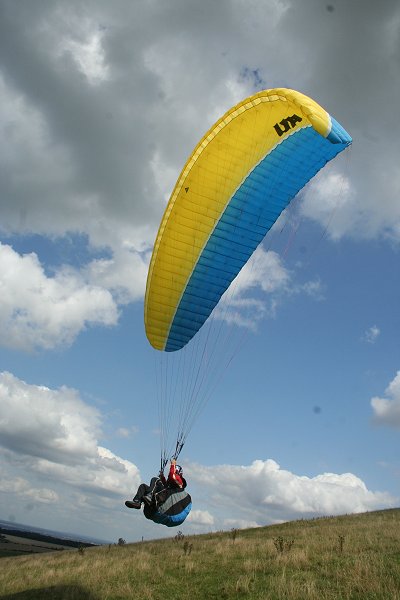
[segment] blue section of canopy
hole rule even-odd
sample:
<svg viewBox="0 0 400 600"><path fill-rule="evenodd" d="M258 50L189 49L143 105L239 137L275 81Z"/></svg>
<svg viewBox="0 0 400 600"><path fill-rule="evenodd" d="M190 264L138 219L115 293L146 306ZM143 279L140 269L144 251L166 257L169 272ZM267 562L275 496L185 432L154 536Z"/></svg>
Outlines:
<svg viewBox="0 0 400 600"><path fill-rule="evenodd" d="M335 144L338 143L345 143L347 147L352 140L347 132L340 123L336 121L333 117L329 117L331 118L331 130L327 138L330 141Z"/></svg>
<svg viewBox="0 0 400 600"><path fill-rule="evenodd" d="M275 147L249 174L232 197L204 248L183 294L170 329L165 351L174 351L182 347L191 339L204 323L228 287L285 208L308 181L330 160L350 144L351 139L342 127L332 118L332 129L328 138L324 138L310 126L296 131Z"/></svg>

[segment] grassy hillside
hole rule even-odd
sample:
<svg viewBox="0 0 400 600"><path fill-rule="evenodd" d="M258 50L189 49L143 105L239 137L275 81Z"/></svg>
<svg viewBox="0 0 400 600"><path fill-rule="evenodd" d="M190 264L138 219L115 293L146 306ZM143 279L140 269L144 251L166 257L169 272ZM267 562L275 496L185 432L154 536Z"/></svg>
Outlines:
<svg viewBox="0 0 400 600"><path fill-rule="evenodd" d="M287 523L275 526L190 537L176 536L174 531L169 539L118 546L114 545L87 549L0 559L0 598L18 600L32 599L109 600L124 599L163 600L232 599L236 598L301 600L352 599L367 600L371 599L400 600L400 508L364 514Z"/></svg>

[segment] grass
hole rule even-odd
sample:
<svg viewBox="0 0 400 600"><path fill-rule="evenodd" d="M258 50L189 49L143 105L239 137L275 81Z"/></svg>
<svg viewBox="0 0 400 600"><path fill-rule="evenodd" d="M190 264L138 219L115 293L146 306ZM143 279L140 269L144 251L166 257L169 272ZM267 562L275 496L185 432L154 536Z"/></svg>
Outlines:
<svg viewBox="0 0 400 600"><path fill-rule="evenodd" d="M0 599L19 600L65 599L72 600L114 600L121 599L164 600L218 600L244 598L262 600L400 600L400 508L363 514L293 522L260 528L195 536L180 536L162 540L132 544L107 546L88 549L0 559Z"/></svg>

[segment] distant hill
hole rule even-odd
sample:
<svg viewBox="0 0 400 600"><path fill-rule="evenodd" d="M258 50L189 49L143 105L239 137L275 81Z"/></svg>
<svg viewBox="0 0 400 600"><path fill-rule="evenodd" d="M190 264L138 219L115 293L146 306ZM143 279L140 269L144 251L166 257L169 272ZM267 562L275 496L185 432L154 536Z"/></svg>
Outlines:
<svg viewBox="0 0 400 600"><path fill-rule="evenodd" d="M7 556L17 556L23 554L37 553L62 550L70 548L89 547L97 546L95 544L77 540L70 539L66 537L58 537L48 534L8 527L0 527L0 558Z"/></svg>

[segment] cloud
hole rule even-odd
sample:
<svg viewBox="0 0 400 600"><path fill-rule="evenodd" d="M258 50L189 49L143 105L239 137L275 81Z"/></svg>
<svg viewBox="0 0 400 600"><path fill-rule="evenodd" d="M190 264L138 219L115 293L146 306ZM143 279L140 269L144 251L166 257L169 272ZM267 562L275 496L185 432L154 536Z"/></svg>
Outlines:
<svg viewBox="0 0 400 600"><path fill-rule="evenodd" d="M29 499L35 502L39 502L45 504L53 504L59 501L59 496L55 491L47 488L34 488L27 480L20 477L6 478L2 472L2 477L0 487L0 493L7 494L16 494L20 497L24 498L24 500Z"/></svg>
<svg viewBox="0 0 400 600"><path fill-rule="evenodd" d="M20 255L9 246L0 243L0 320L2 324L0 335L0 343L5 347L27 350L38 348L49 349L59 345L70 344L87 324L111 325L116 323L118 315L117 308L109 291L84 281L77 271L70 269L60 269L53 278L47 276L34 253Z"/></svg>
<svg viewBox="0 0 400 600"><path fill-rule="evenodd" d="M75 38L65 38L59 48L59 58L66 54L70 54L82 74L86 76L89 84L95 85L108 80L110 75L108 66L105 62L105 57L102 44L105 30L100 29L96 31L86 33L87 37L83 39Z"/></svg>
<svg viewBox="0 0 400 600"><path fill-rule="evenodd" d="M400 232L400 211L397 201L400 182L395 165L395 140L381 134L392 128L398 94L396 51L399 8L393 0L378 9L371 3L356 2L332 13L311 3L301 8L294 2L254 2L249 12L244 2L206 2L200 7L194 2L134 6L123 0L119 13L110 3L88 1L84 16L79 2L54 2L34 11L28 2L2 3L0 80L3 171L1 175L2 229L14 232L34 231L43 235L63 235L68 231L85 231L94 245L107 245L116 252L127 238L136 248L150 247L168 194L190 152L205 131L225 110L260 87L287 86L297 88L318 100L353 133L355 141L350 168L332 168L307 195L305 214L325 224L333 206L337 207L330 235L374 236L389 235L398 240ZM379 119L371 119L381 88L386 90ZM365 23L374 26L355 30L361 13ZM276 45L276 35L286 43ZM323 197L323 207L315 201Z"/></svg>
<svg viewBox="0 0 400 600"><path fill-rule="evenodd" d="M362 207L358 205L354 188L349 176L339 171L337 165L333 163L326 166L310 183L305 190L301 207L301 214L306 217L319 222L333 239L338 239L346 234L352 234L349 230L349 223L357 230L359 223L363 220Z"/></svg>
<svg viewBox="0 0 400 600"><path fill-rule="evenodd" d="M259 527L259 525L257 522L244 519L237 519L232 518L228 519L224 519L223 522L224 529L243 529Z"/></svg>
<svg viewBox="0 0 400 600"><path fill-rule="evenodd" d="M110 292L115 300L119 304L125 304L143 298L146 284L147 273L148 267L146 255L142 255L129 246L128 241L125 246L119 250L114 252L113 257L108 259L95 259L88 263L82 270L86 280L93 286L101 290L105 293Z"/></svg>
<svg viewBox="0 0 400 600"><path fill-rule="evenodd" d="M1 94L7 108L2 126L6 133L7 167L2 174L2 195L4 199L2 229L13 232L33 231L46 235L63 235L68 231L86 231L93 244L120 248L120 240L127 239L134 244L150 244L156 224L152 203L144 202L144 195L157 201L151 168L154 144L149 138L149 127L154 133L150 116L158 100L156 79L143 65L143 49L135 39L127 21L120 21L121 28L99 27L99 23L113 21L115 17L103 2L83 19L78 5L73 3L67 8L57 2L42 11L32 11L28 4L22 3L18 8L7 2L2 7L1 56ZM9 26L22 34L10 37L7 33ZM124 46L128 41L131 50L124 55ZM136 12L126 4L127 13ZM29 20L29 32L23 25Z"/></svg>
<svg viewBox="0 0 400 600"><path fill-rule="evenodd" d="M219 465L211 468L198 465L191 465L185 469L188 477L201 487L202 492L209 500L209 510L215 519L217 527L221 523L239 527L241 522L248 526L262 525L299 518L308 518L317 516L361 512L394 506L398 500L387 493L369 491L361 479L350 473L341 474L325 473L312 477L301 476L282 469L273 459L265 460L255 460L250 466Z"/></svg>
<svg viewBox="0 0 400 600"><path fill-rule="evenodd" d="M329 228L329 234L336 238L345 235L356 239L365 238L389 237L398 243L400 210L397 200L399 192L399 175L394 163L395 141L393 135L389 138L383 133L392 129L392 115L395 110L395 99L399 91L400 81L392 76L398 56L399 4L391 0L382 11L372 2L357 1L339 8L332 13L327 12L324 7L309 3L304 7L291 2L280 24L280 30L288 44L288 48L295 48L299 59L295 61L298 69L302 61L307 66L308 82L310 95L320 101L334 117L338 119L354 138L353 148L321 172L320 183L324 189L324 199L329 205L336 196L335 209ZM381 100L380 114L386 115L378 121L370 117L375 114L377 97ZM316 28L308 39L299 32L309 31L307 24L311 18ZM326 215L316 212L313 217L326 227ZM361 11L364 27L356 29L355 24L359 22ZM379 65L386 63L386 67L383 71ZM380 91L389 86L384 95ZM302 84L307 86L307 81L303 79ZM330 171L334 176L327 179Z"/></svg>
<svg viewBox="0 0 400 600"><path fill-rule="evenodd" d="M214 519L210 512L206 510L191 510L191 511L188 517L188 523L191 523L193 525L198 525L203 526L212 527L214 523Z"/></svg>
<svg viewBox="0 0 400 600"><path fill-rule="evenodd" d="M225 293L215 311L214 318L243 327L255 330L259 321L266 315L274 316L278 297L288 293L291 275L283 265L282 260L274 251L267 251L259 247L248 262L243 268ZM266 295L260 297L260 291Z"/></svg>
<svg viewBox="0 0 400 600"><path fill-rule="evenodd" d="M119 428L116 433L118 437L124 438L128 438L138 433L138 428L135 426L133 426L129 428L123 427Z"/></svg>
<svg viewBox="0 0 400 600"><path fill-rule="evenodd" d="M317 300L323 299L323 287L320 281L311 281L299 283L294 280L294 274L284 266L283 258L274 251L266 250L261 246L256 249L253 255L240 272L226 292L217 307L213 318L222 320L254 331L261 320L267 316L271 318L275 317L279 305L285 298L295 295L304 294Z"/></svg>
<svg viewBox="0 0 400 600"><path fill-rule="evenodd" d="M372 344L374 344L381 333L379 328L375 325L374 325L365 331L365 332L362 339L366 342Z"/></svg>
<svg viewBox="0 0 400 600"><path fill-rule="evenodd" d="M376 424L400 429L400 371L398 371L395 377L386 389L385 392L386 397L373 397L371 400L371 405L374 413L374 417L373 419Z"/></svg>
<svg viewBox="0 0 400 600"><path fill-rule="evenodd" d="M100 415L96 409L85 404L79 397L77 391L64 387L55 391L43 386L28 384L9 373L4 372L0 374L0 442L2 446L17 453L39 458L76 465L84 463L90 457L94 457L97 452L96 439L100 432Z"/></svg>
<svg viewBox="0 0 400 600"><path fill-rule="evenodd" d="M132 487L138 482L139 476L137 468L131 463L115 455L109 450L98 445L98 438L101 434L101 416L98 410L83 402L76 391L65 387L55 390L42 386L28 384L9 373L2 372L0 376L0 442L3 449L3 456L9 461L18 462L22 468L40 475L48 480L106 495L120 494L126 486L127 477L132 483Z"/></svg>
<svg viewBox="0 0 400 600"><path fill-rule="evenodd" d="M281 257L276 252L264 250L261 246L255 252L251 259L240 272L235 281L233 293L233 297L242 295L244 291L247 291L252 288L261 288L264 292L269 293L286 290L290 280L290 275L283 265Z"/></svg>

